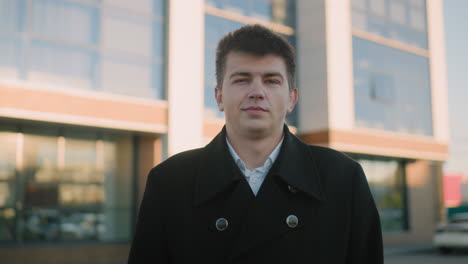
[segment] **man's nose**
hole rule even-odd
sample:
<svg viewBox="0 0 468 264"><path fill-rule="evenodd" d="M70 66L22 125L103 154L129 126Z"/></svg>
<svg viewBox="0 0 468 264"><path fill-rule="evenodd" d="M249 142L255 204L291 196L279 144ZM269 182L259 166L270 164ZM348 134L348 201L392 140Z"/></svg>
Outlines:
<svg viewBox="0 0 468 264"><path fill-rule="evenodd" d="M249 98L256 99L263 99L265 94L264 94L265 92L263 84L261 79L255 79L251 84L251 88L249 92Z"/></svg>

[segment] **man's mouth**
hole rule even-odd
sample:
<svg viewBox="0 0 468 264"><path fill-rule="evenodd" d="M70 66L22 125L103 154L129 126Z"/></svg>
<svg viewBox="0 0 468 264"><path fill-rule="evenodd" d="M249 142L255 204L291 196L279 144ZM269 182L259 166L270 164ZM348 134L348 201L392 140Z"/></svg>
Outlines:
<svg viewBox="0 0 468 264"><path fill-rule="evenodd" d="M243 108L242 110L247 111L260 111L267 112L267 110L261 107L245 107L247 108Z"/></svg>

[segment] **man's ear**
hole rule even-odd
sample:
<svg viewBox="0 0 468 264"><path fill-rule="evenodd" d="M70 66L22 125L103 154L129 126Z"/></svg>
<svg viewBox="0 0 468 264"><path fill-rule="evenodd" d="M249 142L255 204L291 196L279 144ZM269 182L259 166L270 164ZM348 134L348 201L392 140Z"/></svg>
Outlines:
<svg viewBox="0 0 468 264"><path fill-rule="evenodd" d="M291 113L293 110L297 102L298 98L298 92L297 88L294 88L293 90L289 92L289 100L288 109L288 113Z"/></svg>
<svg viewBox="0 0 468 264"><path fill-rule="evenodd" d="M224 111L224 107L222 97L222 89L221 89L217 87L215 89L215 97L218 107L218 109L222 112Z"/></svg>

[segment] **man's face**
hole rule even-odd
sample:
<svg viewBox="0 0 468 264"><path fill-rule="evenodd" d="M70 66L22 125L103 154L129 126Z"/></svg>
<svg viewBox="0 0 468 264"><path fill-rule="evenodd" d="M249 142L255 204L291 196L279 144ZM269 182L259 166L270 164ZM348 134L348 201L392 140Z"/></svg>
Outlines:
<svg viewBox="0 0 468 264"><path fill-rule="evenodd" d="M289 89L288 83L286 66L282 57L274 55L257 56L248 53L238 52L231 52L227 55L222 88L215 89L215 94L219 109L225 112L226 123L230 130L239 135L250 136L262 136L282 130L286 114L292 111L297 101L297 89Z"/></svg>

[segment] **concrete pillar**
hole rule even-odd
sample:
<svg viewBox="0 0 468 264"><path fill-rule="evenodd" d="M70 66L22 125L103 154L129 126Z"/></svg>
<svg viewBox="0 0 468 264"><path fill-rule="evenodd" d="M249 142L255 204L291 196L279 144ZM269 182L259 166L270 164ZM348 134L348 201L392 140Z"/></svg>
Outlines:
<svg viewBox="0 0 468 264"><path fill-rule="evenodd" d="M204 33L204 0L169 0L168 27L168 36L169 40L168 47L168 74L167 78L168 82L168 156L172 155L185 150L200 147L202 143L203 121L203 91Z"/></svg>

